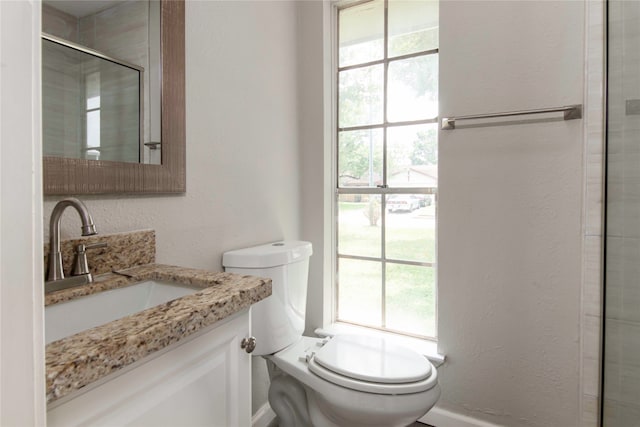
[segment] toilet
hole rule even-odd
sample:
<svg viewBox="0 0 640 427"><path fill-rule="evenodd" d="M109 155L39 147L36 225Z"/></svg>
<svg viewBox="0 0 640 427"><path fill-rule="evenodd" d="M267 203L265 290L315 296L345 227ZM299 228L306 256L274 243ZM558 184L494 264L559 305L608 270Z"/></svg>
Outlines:
<svg viewBox="0 0 640 427"><path fill-rule="evenodd" d="M272 295L252 306L251 317L252 334L256 339L254 355L266 358L271 382L269 390L269 403L277 415L280 427L300 427L304 426L325 427L401 427L415 422L434 406L440 395L437 371L425 357L409 348L403 347L376 336L348 334L324 338L301 336L304 329L309 261L313 249L309 242L295 241L284 241L226 252L223 256L223 265L228 272L272 278Z"/></svg>

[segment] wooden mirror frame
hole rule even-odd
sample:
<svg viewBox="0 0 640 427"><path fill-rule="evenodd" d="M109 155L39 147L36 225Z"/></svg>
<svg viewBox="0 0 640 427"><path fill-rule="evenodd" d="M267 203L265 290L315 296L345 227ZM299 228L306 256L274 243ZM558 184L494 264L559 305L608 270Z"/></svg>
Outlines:
<svg viewBox="0 0 640 427"><path fill-rule="evenodd" d="M162 71L161 96L161 149L162 165L157 165L51 157L43 157L43 187L44 195L106 194L123 193L127 194L162 193L182 193L186 192L185 117L185 67L184 0L161 0L161 49Z"/></svg>

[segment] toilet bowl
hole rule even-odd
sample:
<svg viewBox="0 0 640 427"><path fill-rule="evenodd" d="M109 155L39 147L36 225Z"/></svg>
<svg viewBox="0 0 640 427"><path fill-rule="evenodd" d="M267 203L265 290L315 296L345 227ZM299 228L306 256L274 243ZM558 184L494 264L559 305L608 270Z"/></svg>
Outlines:
<svg viewBox="0 0 640 427"><path fill-rule="evenodd" d="M303 336L309 258L312 252L310 242L291 241L275 243L224 253L223 264L228 272L268 277L272 279L272 296L252 306L252 333L258 342L254 354L263 356L267 361L271 383L269 391L269 403L278 417L279 427L300 427L304 426L325 427L384 427L405 426L417 420L434 406L440 395L436 370L426 358L411 349L403 347L379 337L360 335L337 335L331 338L316 338Z"/></svg>
<svg viewBox="0 0 640 427"><path fill-rule="evenodd" d="M294 408L295 401L290 402L285 395L275 396L270 390L270 401L277 399L285 400L284 409L280 409L280 413L274 408L280 419L280 425L312 425L316 427L375 426L386 427L405 426L417 420L431 409L440 396L440 388L437 381L437 373L428 360L416 353L369 336L339 335L329 339L305 337L281 351L265 357L272 366L272 376L282 382L282 377L302 384L306 394L306 408L309 424L301 423L295 412L304 412L304 409ZM380 344L394 347L392 352L380 352L374 355ZM394 368L402 368L402 372L397 372Z"/></svg>

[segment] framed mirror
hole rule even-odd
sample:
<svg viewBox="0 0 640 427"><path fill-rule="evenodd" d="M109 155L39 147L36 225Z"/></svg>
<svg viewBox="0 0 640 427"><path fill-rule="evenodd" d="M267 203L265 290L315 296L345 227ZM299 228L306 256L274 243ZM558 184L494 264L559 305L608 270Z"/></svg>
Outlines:
<svg viewBox="0 0 640 427"><path fill-rule="evenodd" d="M144 140L145 131L142 126L144 108L140 102L140 112L136 106L133 117L139 116L140 122L133 132L133 136L140 144L140 161L144 149L153 149L155 143L160 147L157 164L149 164L142 162L131 162L84 158L73 158L44 155L43 160L43 186L45 195L94 194L117 194L182 193L186 191L185 121L184 18L184 0L161 0L159 9L160 29L160 58L161 70L158 85L160 89L159 126L160 141L155 141L151 144ZM89 133L88 124L91 105L95 105L95 99L89 98L89 89L83 90L86 94L82 101L87 103L87 118L83 123L85 133ZM145 96L140 86L126 90L126 96L135 95L135 102ZM85 74L82 80L90 82L91 74ZM96 150L89 147L94 158ZM101 70L100 66L93 65L93 69ZM117 96L122 98L125 91Z"/></svg>

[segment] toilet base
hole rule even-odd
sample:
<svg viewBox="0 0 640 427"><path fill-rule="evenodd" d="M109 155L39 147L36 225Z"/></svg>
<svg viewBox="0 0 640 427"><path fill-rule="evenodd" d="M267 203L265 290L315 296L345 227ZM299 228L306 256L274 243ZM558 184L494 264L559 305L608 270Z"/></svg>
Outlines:
<svg viewBox="0 0 640 427"><path fill-rule="evenodd" d="M309 416L306 390L303 385L292 377L279 370L271 361L267 360L267 365L271 382L268 393L269 404L278 417L278 427L305 427L313 425Z"/></svg>
<svg viewBox="0 0 640 427"><path fill-rule="evenodd" d="M334 389L333 392L320 393L282 370L271 359L267 358L267 364L271 381L269 392L269 403L278 417L280 427L402 427L413 423L425 414L434 406L440 395L439 384L424 392L400 395L380 395L349 390L329 383L323 385ZM326 382L307 370L307 374L315 381Z"/></svg>

